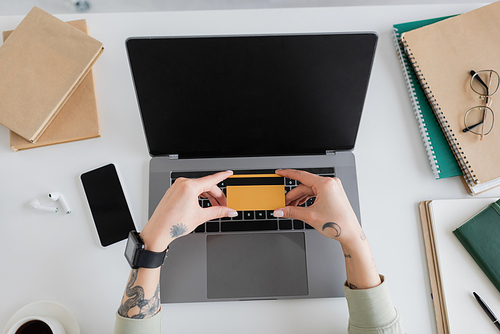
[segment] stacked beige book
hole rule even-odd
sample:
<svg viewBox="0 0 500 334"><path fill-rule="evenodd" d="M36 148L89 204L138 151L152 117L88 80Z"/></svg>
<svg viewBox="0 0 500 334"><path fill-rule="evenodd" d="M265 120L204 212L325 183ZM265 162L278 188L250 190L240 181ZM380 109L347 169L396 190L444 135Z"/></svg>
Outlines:
<svg viewBox="0 0 500 334"><path fill-rule="evenodd" d="M486 101L470 88L471 70L477 71L493 69L500 72L500 0L484 7L431 24L402 34L401 41L423 89L453 153L463 173L464 184L469 193L475 195L500 185L500 124L498 120L487 137L472 134L472 131L465 131L465 114L471 108L485 105ZM492 98L491 108L497 116L500 106L497 92ZM495 121L492 115L491 122Z"/></svg>
<svg viewBox="0 0 500 334"><path fill-rule="evenodd" d="M15 30L2 33L4 42L0 49L0 123L10 129L10 146L14 151L98 137L100 133L92 67L103 50L103 44L89 36L85 19L66 23L58 19L35 6L22 21Z"/></svg>

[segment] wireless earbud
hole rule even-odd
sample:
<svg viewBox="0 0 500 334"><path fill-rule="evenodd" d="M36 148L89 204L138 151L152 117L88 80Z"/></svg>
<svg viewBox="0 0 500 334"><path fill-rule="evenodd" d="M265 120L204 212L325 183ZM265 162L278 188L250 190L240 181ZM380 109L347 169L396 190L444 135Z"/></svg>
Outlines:
<svg viewBox="0 0 500 334"><path fill-rule="evenodd" d="M29 205L32 207L39 210L51 212L58 212L58 208L57 207L53 207L43 206L40 204L39 200L35 199L31 201L30 200Z"/></svg>
<svg viewBox="0 0 500 334"><path fill-rule="evenodd" d="M62 207L64 212L67 214L71 213L71 209L69 207L65 199L61 193L56 192L52 192L48 194L49 198L53 200L54 201L59 201Z"/></svg>

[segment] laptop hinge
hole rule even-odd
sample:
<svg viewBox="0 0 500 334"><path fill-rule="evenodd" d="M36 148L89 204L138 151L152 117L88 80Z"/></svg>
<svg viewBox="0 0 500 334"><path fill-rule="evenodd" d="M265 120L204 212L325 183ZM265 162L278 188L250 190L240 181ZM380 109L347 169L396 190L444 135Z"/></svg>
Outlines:
<svg viewBox="0 0 500 334"><path fill-rule="evenodd" d="M169 159L172 160L177 160L179 158L178 154L171 154L170 156L169 154Z"/></svg>
<svg viewBox="0 0 500 334"><path fill-rule="evenodd" d="M329 156L336 155L336 151L334 150L326 150L326 155Z"/></svg>

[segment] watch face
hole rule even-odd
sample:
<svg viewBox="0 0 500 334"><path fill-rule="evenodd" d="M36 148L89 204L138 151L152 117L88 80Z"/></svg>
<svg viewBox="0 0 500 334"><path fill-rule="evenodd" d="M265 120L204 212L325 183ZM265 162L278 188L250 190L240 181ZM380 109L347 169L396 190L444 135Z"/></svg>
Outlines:
<svg viewBox="0 0 500 334"><path fill-rule="evenodd" d="M125 256L127 260L132 268L135 268L135 265L136 253L138 249L141 249L141 245L138 240L135 234L136 233L135 231L131 231L130 233L129 231L128 239L125 251Z"/></svg>

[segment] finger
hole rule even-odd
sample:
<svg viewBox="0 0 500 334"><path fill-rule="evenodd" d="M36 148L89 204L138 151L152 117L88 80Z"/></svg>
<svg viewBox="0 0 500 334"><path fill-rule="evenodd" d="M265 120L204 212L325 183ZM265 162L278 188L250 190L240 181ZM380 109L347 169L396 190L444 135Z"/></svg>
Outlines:
<svg viewBox="0 0 500 334"><path fill-rule="evenodd" d="M314 196L307 196L303 198L297 203L297 205L301 205L305 203L311 198Z"/></svg>
<svg viewBox="0 0 500 334"><path fill-rule="evenodd" d="M207 197L212 206L227 206L227 202L226 197L219 198L215 198L209 195Z"/></svg>
<svg viewBox="0 0 500 334"><path fill-rule="evenodd" d="M200 195L204 196L204 197L209 199L212 205L216 205L225 206L227 205L227 202L226 197L220 188L216 185L212 187L212 188L205 192Z"/></svg>
<svg viewBox="0 0 500 334"><path fill-rule="evenodd" d="M289 169L279 169L275 171L275 173L285 177L299 181L309 187L312 187L315 182L320 176L303 171L299 170Z"/></svg>
<svg viewBox="0 0 500 334"><path fill-rule="evenodd" d="M212 207L213 206L225 206L228 204L226 203L220 203L217 198L215 198L212 196L211 195L207 195L207 197Z"/></svg>
<svg viewBox="0 0 500 334"><path fill-rule="evenodd" d="M288 206L283 208L277 209L273 212L273 216L275 217L284 218L288 218L301 220L305 222L309 222L310 212L308 208L307 208L295 206Z"/></svg>
<svg viewBox="0 0 500 334"><path fill-rule="evenodd" d="M291 201L291 202L286 205L289 206L295 206L300 205L300 204L305 202L305 199L306 201L308 197L307 195L303 195L303 196L297 198Z"/></svg>
<svg viewBox="0 0 500 334"><path fill-rule="evenodd" d="M293 201L304 196L304 195L311 196L316 196L316 195L312 189L312 188L306 186L302 184L300 184L300 185L289 191L285 196L285 200L287 205L288 205L288 203Z"/></svg>
<svg viewBox="0 0 500 334"><path fill-rule="evenodd" d="M210 189L233 174L233 171L223 171L225 172L221 172L200 178L196 180L197 184L200 193L208 191Z"/></svg>
<svg viewBox="0 0 500 334"><path fill-rule="evenodd" d="M219 203L217 199L212 196L208 193L204 193L200 195L203 198L208 199L211 206L219 206L223 204Z"/></svg>
<svg viewBox="0 0 500 334"><path fill-rule="evenodd" d="M204 221L208 221L213 219L225 217L236 217L238 214L236 210L229 208L225 206L213 206L211 207L202 209L202 212L205 219Z"/></svg>

